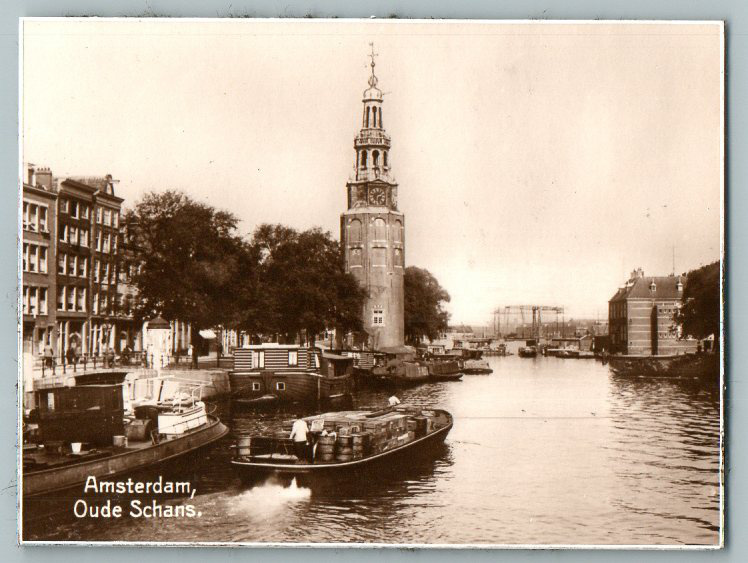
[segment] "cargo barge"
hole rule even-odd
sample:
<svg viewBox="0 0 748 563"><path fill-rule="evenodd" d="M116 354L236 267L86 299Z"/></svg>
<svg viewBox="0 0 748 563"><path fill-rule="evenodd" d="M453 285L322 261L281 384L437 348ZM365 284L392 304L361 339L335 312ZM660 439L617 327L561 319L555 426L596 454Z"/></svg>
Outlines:
<svg viewBox="0 0 748 563"><path fill-rule="evenodd" d="M245 482L253 482L272 475L291 478L299 478L319 476L332 476L369 470L380 464L394 463L395 458L429 452L437 445L443 442L453 425L453 417L449 412L439 409L425 409L400 405L378 411L367 410L332 412L303 418L310 428L309 435L308 457L302 458L297 457L295 446L287 430L280 430L271 436L244 436L237 439L231 464Z"/></svg>

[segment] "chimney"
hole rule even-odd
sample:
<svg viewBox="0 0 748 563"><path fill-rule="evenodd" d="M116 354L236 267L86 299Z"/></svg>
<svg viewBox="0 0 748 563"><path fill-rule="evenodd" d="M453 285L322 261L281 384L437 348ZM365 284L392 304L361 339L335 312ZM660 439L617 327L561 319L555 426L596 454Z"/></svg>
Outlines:
<svg viewBox="0 0 748 563"><path fill-rule="evenodd" d="M50 169L46 167L40 168L36 171L35 177L37 185L41 186L46 190L51 191L53 187L53 181L52 173Z"/></svg>
<svg viewBox="0 0 748 563"><path fill-rule="evenodd" d="M35 165L31 163L27 163L27 184L33 186L35 185Z"/></svg>

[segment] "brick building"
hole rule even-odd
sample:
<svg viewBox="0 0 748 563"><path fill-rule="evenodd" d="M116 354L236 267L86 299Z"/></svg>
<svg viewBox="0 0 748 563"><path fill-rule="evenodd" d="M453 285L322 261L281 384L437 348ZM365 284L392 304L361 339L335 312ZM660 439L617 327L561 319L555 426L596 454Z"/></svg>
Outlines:
<svg viewBox="0 0 748 563"><path fill-rule="evenodd" d="M23 324L23 354L37 356L42 353L45 345L56 346L56 276L55 272L56 254L56 212L57 198L52 173L46 168L37 168L29 163L23 184L22 199L22 289L21 293Z"/></svg>
<svg viewBox="0 0 748 563"><path fill-rule="evenodd" d="M609 301L609 318L610 352L631 355L667 355L694 352L697 347L697 340L681 338L674 316L680 306L685 282L685 276L645 276L643 270L640 268L632 272L630 279L616 293Z"/></svg>

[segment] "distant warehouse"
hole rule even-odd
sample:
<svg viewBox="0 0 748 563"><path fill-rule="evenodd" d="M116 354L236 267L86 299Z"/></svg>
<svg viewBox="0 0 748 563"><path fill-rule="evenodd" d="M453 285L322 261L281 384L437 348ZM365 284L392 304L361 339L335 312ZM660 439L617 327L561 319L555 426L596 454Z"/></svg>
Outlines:
<svg viewBox="0 0 748 563"><path fill-rule="evenodd" d="M697 351L697 340L681 338L679 328L674 319L675 314L680 306L686 277L673 275L669 276L647 277L641 268L632 272L630 279L620 288L609 302L610 353L634 355L668 355Z"/></svg>

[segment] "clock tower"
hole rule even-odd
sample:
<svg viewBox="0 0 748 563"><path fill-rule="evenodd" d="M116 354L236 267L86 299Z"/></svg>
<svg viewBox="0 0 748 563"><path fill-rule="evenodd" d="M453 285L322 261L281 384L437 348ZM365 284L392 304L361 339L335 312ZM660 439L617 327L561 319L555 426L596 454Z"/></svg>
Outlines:
<svg viewBox="0 0 748 563"><path fill-rule="evenodd" d="M344 246L346 270L354 275L368 293L363 312L364 331L368 334L368 348L375 350L404 344L404 215L397 208L397 185L391 173L389 153L391 142L383 127L382 91L377 88L378 79L375 74L375 55L372 44L371 63L371 75L368 80L369 88L363 92L362 128L354 141L356 156L354 171L347 184L347 209L341 216L341 240Z"/></svg>

